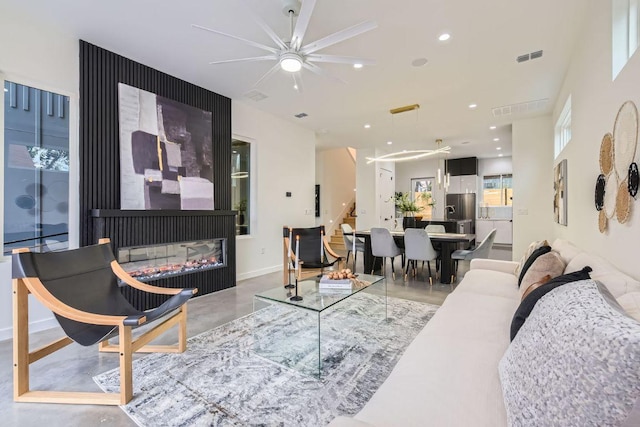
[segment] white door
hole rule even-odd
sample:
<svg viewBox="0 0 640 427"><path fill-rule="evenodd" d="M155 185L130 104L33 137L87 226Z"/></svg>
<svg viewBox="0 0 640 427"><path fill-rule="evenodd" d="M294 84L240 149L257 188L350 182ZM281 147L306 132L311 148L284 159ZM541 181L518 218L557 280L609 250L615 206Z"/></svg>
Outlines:
<svg viewBox="0 0 640 427"><path fill-rule="evenodd" d="M380 216L380 226L388 229L393 230L395 226L395 205L393 199L395 188L394 175L392 171L381 168L378 176L379 199L378 203Z"/></svg>

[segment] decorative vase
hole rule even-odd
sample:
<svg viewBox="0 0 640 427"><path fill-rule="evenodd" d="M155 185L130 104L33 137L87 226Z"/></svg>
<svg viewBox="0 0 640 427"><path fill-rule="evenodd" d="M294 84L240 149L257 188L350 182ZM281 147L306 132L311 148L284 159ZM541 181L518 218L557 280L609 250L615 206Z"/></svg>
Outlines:
<svg viewBox="0 0 640 427"><path fill-rule="evenodd" d="M406 216L404 217L403 218L403 229L411 228L415 228L416 226L416 218L414 217L410 217Z"/></svg>

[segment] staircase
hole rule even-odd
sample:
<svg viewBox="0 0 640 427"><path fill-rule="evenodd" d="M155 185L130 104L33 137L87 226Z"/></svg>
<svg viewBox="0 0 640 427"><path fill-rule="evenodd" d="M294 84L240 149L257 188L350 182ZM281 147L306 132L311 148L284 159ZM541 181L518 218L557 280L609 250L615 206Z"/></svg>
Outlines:
<svg viewBox="0 0 640 427"><path fill-rule="evenodd" d="M333 235L330 236L330 246L334 249L342 250L346 250L344 245L343 236L340 224L346 223L350 224L353 229L355 229L355 222L356 218L352 216L351 217L349 212L355 212L355 207L354 205L350 208L347 213L340 222L334 231Z"/></svg>

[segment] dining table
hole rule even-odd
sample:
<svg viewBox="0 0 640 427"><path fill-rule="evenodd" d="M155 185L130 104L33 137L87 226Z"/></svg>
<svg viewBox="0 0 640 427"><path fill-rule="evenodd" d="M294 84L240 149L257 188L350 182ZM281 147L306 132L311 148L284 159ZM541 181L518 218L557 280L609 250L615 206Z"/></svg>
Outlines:
<svg viewBox="0 0 640 427"><path fill-rule="evenodd" d="M439 243L441 247L440 252L440 283L445 284L450 284L452 276L455 272L454 261L451 257L452 252L456 250L461 243L466 247L472 244L475 240L475 234L449 233L428 233L430 239L432 243ZM354 236L364 238L364 273L370 273L381 269L382 261L381 259L374 260L371 247L371 234L370 230L355 230ZM404 248L404 230L391 230L390 233L398 245Z"/></svg>

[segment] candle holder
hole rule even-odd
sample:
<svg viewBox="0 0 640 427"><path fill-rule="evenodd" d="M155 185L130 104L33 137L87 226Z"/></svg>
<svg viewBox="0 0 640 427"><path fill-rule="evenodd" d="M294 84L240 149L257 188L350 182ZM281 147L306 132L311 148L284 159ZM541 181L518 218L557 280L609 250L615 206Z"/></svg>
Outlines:
<svg viewBox="0 0 640 427"><path fill-rule="evenodd" d="M298 295L298 281L296 278L295 283L295 295L290 298L291 301L302 301L303 299L303 297Z"/></svg>
<svg viewBox="0 0 640 427"><path fill-rule="evenodd" d="M291 273L290 271L288 275L289 283L283 286L285 287L283 288L288 289L292 289L296 286L291 283Z"/></svg>

